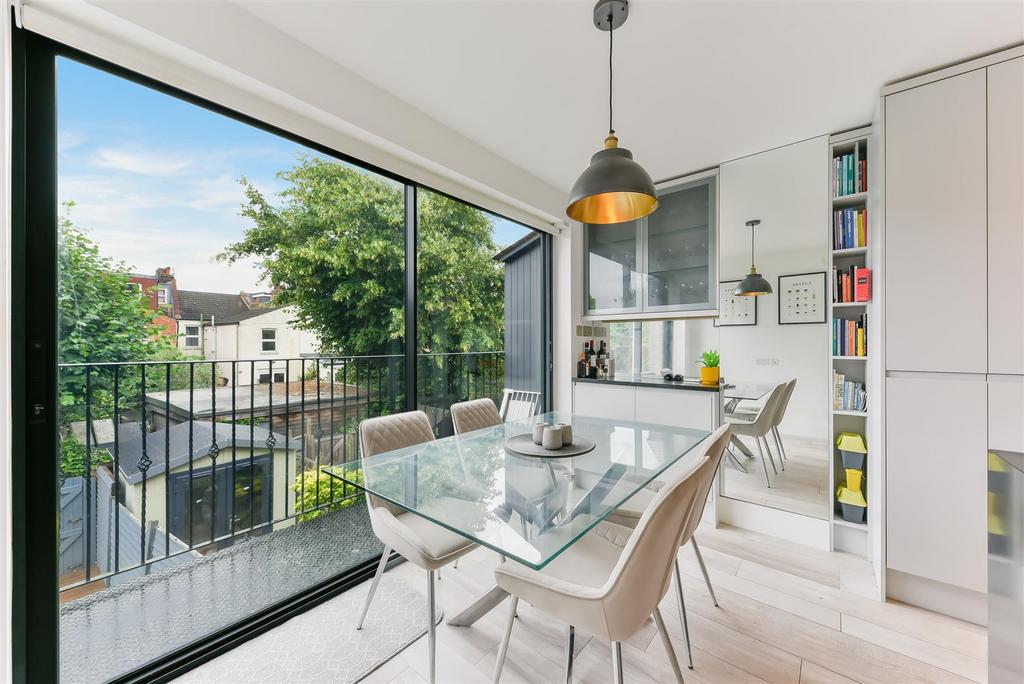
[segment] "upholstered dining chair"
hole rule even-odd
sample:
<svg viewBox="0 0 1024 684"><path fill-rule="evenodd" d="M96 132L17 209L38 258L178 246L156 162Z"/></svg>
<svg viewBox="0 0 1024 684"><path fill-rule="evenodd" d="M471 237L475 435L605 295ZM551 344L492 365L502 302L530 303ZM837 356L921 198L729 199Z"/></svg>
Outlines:
<svg viewBox="0 0 1024 684"><path fill-rule="evenodd" d="M775 416L787 390L788 383L781 383L773 389L758 413L750 419L745 416L739 416L735 414L725 414L726 423L731 426L733 434L754 437L762 463L767 486L771 487L765 456L766 451L771 462L774 474L778 474L766 437L771 431L774 424Z"/></svg>
<svg viewBox="0 0 1024 684"><path fill-rule="evenodd" d="M783 470L785 470L784 461L788 458L786 454L779 427L784 419L786 413L797 383L797 378L794 378L786 383L786 391L773 417L771 431L778 452L780 456L780 460ZM752 408L740 407L733 413L738 417L750 417L751 421L757 414L758 410Z"/></svg>
<svg viewBox="0 0 1024 684"><path fill-rule="evenodd" d="M667 480L633 529L603 521L539 572L517 562L505 561L494 571L497 584L511 594L506 628L495 666L494 681L498 683L507 652L519 599L569 624L566 654L566 682L571 681L575 628L612 643L613 680L618 684L623 682L621 642L630 638L652 615L678 682L683 682L683 676L658 606L668 589L677 552L691 518L699 508L697 496L714 473L708 452L712 448L724 448L722 433L728 439L728 429L720 429L705 452L699 456L692 468Z"/></svg>
<svg viewBox="0 0 1024 684"><path fill-rule="evenodd" d="M462 434L483 428L501 425L503 421L492 399L487 398L455 403L450 408L455 434Z"/></svg>
<svg viewBox="0 0 1024 684"><path fill-rule="evenodd" d="M719 606L701 551L695 536L696 529L700 522L714 479L714 475L723 457L731 435L730 427L725 424L708 437L706 447L708 456L711 460L709 477L702 481L701 488L697 493L697 501L694 514L687 523L687 528L680 545L690 544L693 549L714 606ZM644 512L651 504L656 492L663 486L662 482L667 479L664 473L660 481L656 481L647 488L638 492L605 519L631 529L636 527ZM677 607L686 643L689 669L693 668L692 650L689 637L687 616L680 571L677 558L673 571L676 584L677 598ZM672 476L676 468L672 466L667 473L668 477Z"/></svg>
<svg viewBox="0 0 1024 684"><path fill-rule="evenodd" d="M427 626L429 657L429 682L434 683L436 646L435 625L435 572L477 547L474 543L427 520L371 495L366 495L372 531L385 546L356 628L361 629L392 549L410 562L427 571ZM362 460L370 459L379 454L435 440L428 417L421 410L366 419L360 424L358 429Z"/></svg>

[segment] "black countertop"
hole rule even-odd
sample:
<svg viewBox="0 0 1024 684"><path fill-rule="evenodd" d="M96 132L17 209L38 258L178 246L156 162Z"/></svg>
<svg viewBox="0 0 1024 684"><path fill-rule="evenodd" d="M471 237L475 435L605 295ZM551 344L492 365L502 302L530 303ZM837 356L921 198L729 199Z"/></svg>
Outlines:
<svg viewBox="0 0 1024 684"><path fill-rule="evenodd" d="M668 381L658 378L615 377L607 379L601 379L573 377L573 382L582 383L595 383L652 388L662 388L710 392L720 392L720 385L705 385L696 380Z"/></svg>

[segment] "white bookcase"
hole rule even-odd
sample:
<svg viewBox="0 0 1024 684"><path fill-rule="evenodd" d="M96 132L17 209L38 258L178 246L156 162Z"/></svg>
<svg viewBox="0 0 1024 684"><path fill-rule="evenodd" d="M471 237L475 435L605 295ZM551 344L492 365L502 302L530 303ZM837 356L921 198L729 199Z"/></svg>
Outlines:
<svg viewBox="0 0 1024 684"><path fill-rule="evenodd" d="M870 156L873 151L871 126L830 136L828 167L830 201L828 215L825 220L830 237L829 267L827 276L829 333L828 338L830 375L828 403L831 460L829 465L831 538L833 549L869 556L869 527L878 522L873 519L871 497L868 497L867 519L865 523L857 523L844 520L837 499L837 489L845 480L845 473L835 441L840 432L853 432L863 435L869 446L868 463L871 459L868 420L871 411L873 389L869 382L868 365L872 349L867 349L867 356L838 356L833 353L833 319L856 320L866 313L868 330L876 321L874 296L867 302L833 303L832 271L834 267L846 269L852 266L863 266L873 269L871 255L872 231L867 228L867 245L836 249L834 230L834 211L849 209L866 209L869 227L874 218L874 208L871 204L875 193L862 192L840 196L835 195L835 173L833 159L857 149L858 158L868 160L867 187L872 190L874 161ZM832 379L837 371L849 379L866 384L868 410L861 412L834 408ZM868 494L868 466L865 470L864 492Z"/></svg>

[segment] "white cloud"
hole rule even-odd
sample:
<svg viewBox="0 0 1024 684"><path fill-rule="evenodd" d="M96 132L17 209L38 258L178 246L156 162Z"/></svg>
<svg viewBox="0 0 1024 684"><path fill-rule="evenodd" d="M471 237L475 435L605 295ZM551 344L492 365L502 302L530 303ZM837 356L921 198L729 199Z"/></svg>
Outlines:
<svg viewBox="0 0 1024 684"><path fill-rule="evenodd" d="M141 175L163 177L177 175L192 165L190 160L170 154L121 150L107 148L96 151L91 160L92 165L99 168L124 171Z"/></svg>

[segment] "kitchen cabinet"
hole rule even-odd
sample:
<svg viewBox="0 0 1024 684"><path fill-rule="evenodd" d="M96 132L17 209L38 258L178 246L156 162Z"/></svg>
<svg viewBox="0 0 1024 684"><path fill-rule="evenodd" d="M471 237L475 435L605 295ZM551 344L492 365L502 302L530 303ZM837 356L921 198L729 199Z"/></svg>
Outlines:
<svg viewBox="0 0 1024 684"><path fill-rule="evenodd" d="M1024 453L1024 375L989 375L988 380L988 448L997 449Z"/></svg>
<svg viewBox="0 0 1024 684"><path fill-rule="evenodd" d="M987 372L986 330L988 313L987 248L986 69L979 69L889 95L885 101L885 342L887 370L980 373Z"/></svg>
<svg viewBox="0 0 1024 684"><path fill-rule="evenodd" d="M573 383L573 413L610 419L635 421L635 394L634 387L599 383Z"/></svg>
<svg viewBox="0 0 1024 684"><path fill-rule="evenodd" d="M717 200L716 177L711 175L699 179L664 185L658 189L659 207L652 215L636 221L606 225L588 225L584 227L585 246L584 267L585 315L591 317L630 314L653 314L707 312L717 309Z"/></svg>
<svg viewBox="0 0 1024 684"><path fill-rule="evenodd" d="M688 428L707 430L711 426L717 425L716 411L718 394L694 391L682 391L674 389L638 389L636 393L635 406L636 417L638 421Z"/></svg>
<svg viewBox="0 0 1024 684"><path fill-rule="evenodd" d="M986 451L987 436L986 387L984 376L944 374L908 376L886 378L886 554L888 568L983 593L987 588L987 524L985 503L987 490Z"/></svg>
<svg viewBox="0 0 1024 684"><path fill-rule="evenodd" d="M987 69L988 127L988 278L988 372L1000 374L1024 374L1024 300L1022 296L1021 275L1024 269L1024 144L1024 56L991 66ZM1018 413L1017 423L1022 422Z"/></svg>

